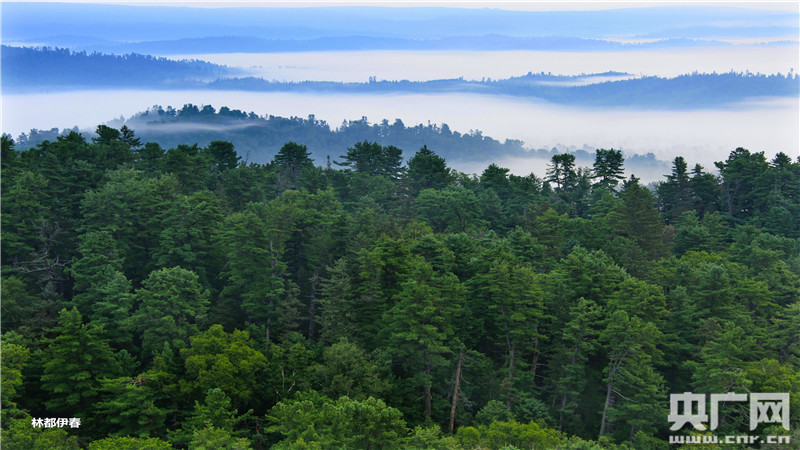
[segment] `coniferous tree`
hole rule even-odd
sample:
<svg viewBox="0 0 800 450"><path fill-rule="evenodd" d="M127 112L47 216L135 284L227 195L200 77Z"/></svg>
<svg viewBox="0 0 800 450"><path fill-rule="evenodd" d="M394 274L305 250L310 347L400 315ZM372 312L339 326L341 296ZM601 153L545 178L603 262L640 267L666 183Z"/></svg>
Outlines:
<svg viewBox="0 0 800 450"><path fill-rule="evenodd" d="M151 273L134 295L139 306L130 319L130 326L138 332L141 337L142 360L151 361L155 354L167 344L175 350L188 346L190 337L196 334L204 323L209 301L209 292L200 285L198 277L195 273L179 267L158 269Z"/></svg>
<svg viewBox="0 0 800 450"><path fill-rule="evenodd" d="M622 202L611 215L610 220L616 222L616 229L618 233L633 240L653 259L665 255L666 247L664 240L664 224L657 211L653 194L645 187L640 184L638 178L632 177L625 182L620 193L620 198Z"/></svg>
<svg viewBox="0 0 800 450"><path fill-rule="evenodd" d="M432 421L433 387L436 381L435 374L438 369L446 366L454 331L450 319L460 309L462 290L457 278L451 274L445 275L436 275L428 264L414 257L408 280L403 283L397 302L385 315L385 328L381 333L385 338L390 352L403 368L404 377L409 378L413 387L422 391L424 421Z"/></svg>
<svg viewBox="0 0 800 450"><path fill-rule="evenodd" d="M637 422L630 422L636 419L636 414L625 414L626 402L631 402L635 408L640 407L642 402L655 403L661 395L658 389L649 392L642 398L634 398L634 394L640 394L655 382L659 382L660 375L653 371L652 364L659 354L656 345L662 334L654 324L643 320L635 316L631 317L623 310L618 310L609 316L606 328L601 332L600 339L606 354L608 363L605 372L606 393L599 435L602 436L611 430L614 425L619 426L620 419L628 417L628 427L635 427ZM631 436L635 430L631 430ZM640 404L636 405L637 400Z"/></svg>
<svg viewBox="0 0 800 450"><path fill-rule="evenodd" d="M413 190L412 192L416 194L425 189L443 189L449 185L452 181L452 177L444 159L435 153L426 146L423 146L408 162L408 178Z"/></svg>
<svg viewBox="0 0 800 450"><path fill-rule="evenodd" d="M763 152L751 153L746 149L740 147L731 152L726 161L715 163L721 174L721 185L724 196L723 200L727 215L733 219L745 220L751 217L757 213L762 211L767 203L766 198L770 187L767 179L768 165Z"/></svg>
<svg viewBox="0 0 800 450"><path fill-rule="evenodd" d="M579 408L581 396L587 383L588 361L592 351L597 347L596 339L600 333L598 327L602 311L593 301L580 298L577 303L571 306L569 320L561 331L559 353L554 356L553 361L561 363L553 366L554 383L556 384L554 400L557 406L558 416L558 428L577 432L582 431L578 425L585 421L575 419L581 416L585 416L585 412Z"/></svg>
<svg viewBox="0 0 800 450"><path fill-rule="evenodd" d="M666 176L667 181L661 183L657 186L656 191L659 203L659 207L667 223L676 223L681 215L688 211L693 210L695 201L686 161L683 157L679 156L673 160L672 174Z"/></svg>
<svg viewBox="0 0 800 450"><path fill-rule="evenodd" d="M616 150L612 149L597 149L593 169L593 178L598 180L594 186L600 186L613 191L619 182L624 179L624 174L623 163L624 159L620 150Z"/></svg>
<svg viewBox="0 0 800 450"><path fill-rule="evenodd" d="M120 375L120 369L118 361L108 342L103 336L102 328L84 324L81 315L74 307L72 310L63 309L59 315L58 325L52 330L55 335L44 355L44 367L41 383L41 388L49 394L44 406L56 416L70 410L75 417L91 417L96 403L101 395L101 379ZM91 436L103 425L86 420L85 427Z"/></svg>
<svg viewBox="0 0 800 450"><path fill-rule="evenodd" d="M551 159L550 165L547 170L547 181L554 183L556 184L555 192L558 193L568 192L573 188L578 179L575 164L575 155L565 153L554 155Z"/></svg>

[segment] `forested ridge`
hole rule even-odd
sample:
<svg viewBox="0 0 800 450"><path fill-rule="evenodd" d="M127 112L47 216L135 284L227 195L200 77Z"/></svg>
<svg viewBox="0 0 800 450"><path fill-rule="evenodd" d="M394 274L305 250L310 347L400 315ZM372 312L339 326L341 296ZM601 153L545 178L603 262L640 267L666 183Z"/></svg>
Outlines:
<svg viewBox="0 0 800 450"><path fill-rule="evenodd" d="M686 74L675 77L648 76L593 83L585 79L610 75L627 75L614 72L576 76L535 73L504 79L467 80L460 78L420 81L398 80L377 80L374 76L364 82L341 82L320 80L294 81L278 81L247 75L247 70L227 67L196 60L177 61L134 53L123 55L77 52L62 48L38 48L2 46L2 81L4 92L14 92L46 88L64 90L122 87L157 89L188 89L272 92L307 92L344 94L463 93L489 95L508 95L533 101L542 100L556 104L582 106L637 107L649 109L698 109L728 105L764 97L796 97L800 91L800 78L791 71L785 75L779 73L767 74L744 72Z"/></svg>
<svg viewBox="0 0 800 450"><path fill-rule="evenodd" d="M328 157L335 158L356 141L367 140L385 145L393 145L407 150L406 155L412 157L415 149L425 145L436 146L446 158L471 161L485 160L491 155L498 157L509 155L522 156L528 154L520 140L508 139L502 142L485 135L480 130L471 130L467 133L451 130L447 124L405 125L400 118L391 123L386 119L378 123L369 123L366 117L356 120L344 121L338 128L312 115L306 117L260 116L253 112L248 112L223 106L217 110L211 105L184 104L181 108L154 106L123 121L110 121L109 126L126 126L137 130L137 134L143 141L159 143L162 147L171 148L189 142L204 146L215 140L224 140L232 143L245 161L265 164L271 161L285 143L301 139L319 164L324 164ZM17 142L20 149L32 148L45 140L56 140L78 129L35 130L19 135ZM84 137L91 139L92 132L87 130Z"/></svg>
<svg viewBox="0 0 800 450"><path fill-rule="evenodd" d="M529 73L523 76L497 80L487 79L480 80L448 79L424 81L394 80L376 80L366 83L345 83L326 81L279 82L255 77L235 77L221 78L207 84L212 89L243 91L367 93L447 93L458 92L488 95L506 95L534 100L538 99L556 104L582 106L637 107L657 110L706 108L741 102L760 97L796 96L800 91L800 78L793 74L766 74L740 73L732 71L728 73L700 73L684 74L673 78L649 76L575 85L565 84L573 77L567 76L557 76L561 84L544 83L550 75ZM587 78L603 74L586 74Z"/></svg>
<svg viewBox="0 0 800 450"><path fill-rule="evenodd" d="M205 146L218 139L232 143L244 162L269 163L286 142L302 141L317 164L323 164L345 152L353 143L365 140L403 149L403 158L410 159L415 151L425 145L436 148L436 153L450 163L485 162L504 157L536 158L546 160L558 152L557 148L532 150L525 148L523 141L515 139L497 140L479 130L460 131L452 129L447 123L407 124L398 119L370 123L366 116L358 120L345 120L338 127L312 115L305 118L262 115L222 106L186 104L179 108L156 105L127 119L123 118L106 122L108 126L133 128L141 141L157 143L164 148L174 148L181 144L192 143ZM46 141L55 141L66 136L72 131L81 133L85 139L92 139L94 130L81 131L75 127L71 129L32 130L19 134L15 141L18 151L33 148ZM627 155L626 166L629 172L652 174L660 174L669 169L669 162L658 160L653 153ZM577 164L591 165L595 156L584 143L584 149L573 150Z"/></svg>
<svg viewBox="0 0 800 450"><path fill-rule="evenodd" d="M223 76L239 72L238 70L198 60L170 60L166 58L134 53L118 55L82 51L74 52L68 49L44 47L40 48L4 46L1 47L2 63L2 82L4 91L39 89L43 87L84 88L113 87L121 86L159 88L189 88L200 85L205 81L214 80Z"/></svg>
<svg viewBox="0 0 800 450"><path fill-rule="evenodd" d="M286 142L268 163L244 163L228 141L166 147L139 139L131 128L100 125L89 140L74 131L21 151L7 135L2 136L2 440L4 448L462 448L669 449L668 434L744 434L748 428L747 408L734 402L720 404L720 427L713 432L668 429L669 393L791 392L791 433L776 424L761 424L752 435L787 434L800 441L800 159L737 148L714 168L705 168L679 156L652 192L635 177L624 178L622 152L598 148L593 167L576 167L574 154L553 154L547 173L519 177L493 163L478 177L451 170L433 146L423 146L404 162L401 148L368 141L355 142L332 162L313 160L304 142ZM34 427L36 418L80 418L80 427Z"/></svg>

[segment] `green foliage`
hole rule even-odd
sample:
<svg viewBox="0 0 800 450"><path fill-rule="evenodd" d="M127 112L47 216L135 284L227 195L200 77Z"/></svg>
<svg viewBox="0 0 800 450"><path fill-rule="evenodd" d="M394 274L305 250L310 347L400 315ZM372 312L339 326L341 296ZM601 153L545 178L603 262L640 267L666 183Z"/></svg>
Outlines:
<svg viewBox="0 0 800 450"><path fill-rule="evenodd" d="M763 152L753 153L746 149L739 147L730 153L727 161L714 163L720 171L722 181L723 199L727 215L736 219L745 219L752 216L756 211L760 211L768 203L764 201L769 186L761 180L767 173L768 165Z"/></svg>
<svg viewBox="0 0 800 450"><path fill-rule="evenodd" d="M272 163L277 166L280 172L278 176L279 191L281 192L287 189L298 189L300 186L300 179L303 172L313 168L313 160L306 146L297 144L293 142L288 142L279 150L273 159Z"/></svg>
<svg viewBox="0 0 800 450"><path fill-rule="evenodd" d="M308 368L312 385L317 391L329 397L334 398L345 396L357 401L370 397L381 398L384 393L388 393L391 384L381 376L382 370L378 363L367 356L363 350L342 337L339 341L324 349L321 362Z"/></svg>
<svg viewBox="0 0 800 450"><path fill-rule="evenodd" d="M613 191L619 182L624 179L623 158L621 150L616 150L612 149L597 149L596 154L596 158L593 166L594 178L598 180L595 186L599 186Z"/></svg>
<svg viewBox="0 0 800 450"><path fill-rule="evenodd" d="M121 437L132 436L141 438L160 437L166 437L166 418L169 411L161 406L165 395L160 391L161 383L155 374L146 373L133 378L125 377L111 378L102 380L102 389L105 399L96 405L96 417L101 418L103 425L108 431L108 435Z"/></svg>
<svg viewBox="0 0 800 450"><path fill-rule="evenodd" d="M3 408L15 407L14 398L20 394L23 387L22 370L26 362L30 357L30 351L23 346L8 342L5 337L0 343L0 361L3 380L1 387L2 391L2 404Z"/></svg>
<svg viewBox="0 0 800 450"><path fill-rule="evenodd" d="M50 328L51 319L47 309L53 309L54 305L41 296L32 295L25 283L19 277L11 276L2 280L2 304L2 323L3 329L8 331L15 330L22 333L38 333L44 328Z"/></svg>
<svg viewBox="0 0 800 450"><path fill-rule="evenodd" d="M42 224L46 217L46 211L47 195L45 191L48 181L43 175L26 171L13 178L13 183L8 188L4 179L4 192L2 206L2 239L3 243L2 258L3 264L19 263L20 261L29 259L29 255L35 251L39 250L38 233Z"/></svg>
<svg viewBox="0 0 800 450"><path fill-rule="evenodd" d="M608 365L605 371L606 397L600 429L599 436L606 434L609 424L616 423L618 430L624 424L628 430L654 426L657 417L663 417L665 396L662 376L654 370L653 363L660 360L660 350L655 347L663 335L652 322L645 321L634 315L630 316L623 310L617 310L610 315L606 327L600 334L600 341L607 356Z"/></svg>
<svg viewBox="0 0 800 450"><path fill-rule="evenodd" d="M156 351L160 351L165 343L177 349L187 346L190 337L196 334L206 315L209 293L203 289L195 273L179 267L163 269L152 272L142 284L142 288L136 291L135 297L139 307L130 319L130 326L141 335L143 359L150 360Z"/></svg>
<svg viewBox="0 0 800 450"><path fill-rule="evenodd" d="M184 422L181 430L170 433L172 442L183 444L189 443L189 447L220 445L224 447L228 445L238 448L249 448L249 442L244 438L240 438L244 431L237 431L243 422L249 419L254 410L250 410L242 416L237 416L235 408L231 406L231 399L219 388L209 389L203 403L195 401L195 407L191 414Z"/></svg>
<svg viewBox="0 0 800 450"><path fill-rule="evenodd" d="M278 400L291 398L297 392L310 389L310 383L308 373L313 354L307 341L297 333L291 333L279 345L270 345L267 351L267 356L270 365L267 371L267 379L264 385L263 392L270 400L269 404L274 404Z"/></svg>
<svg viewBox="0 0 800 450"><path fill-rule="evenodd" d="M551 163L547 170L547 181L556 184L555 193L561 193L569 192L577 183L577 174L575 168L575 155L565 153L554 155L551 159Z"/></svg>
<svg viewBox="0 0 800 450"><path fill-rule="evenodd" d="M503 402L496 400L491 400L475 415L475 423L483 425L489 425L493 422L498 421L508 421L513 418L513 414L511 413Z"/></svg>
<svg viewBox="0 0 800 450"><path fill-rule="evenodd" d="M597 346L602 310L595 302L582 297L570 308L568 321L561 330L561 344L554 358L553 372L555 373L556 397L559 429L567 428L571 431L578 429L574 425L584 422L577 418L585 414L578 403L579 399L587 384L587 373L589 369L587 362L592 352Z"/></svg>
<svg viewBox="0 0 800 450"><path fill-rule="evenodd" d="M615 228L618 234L630 238L640 246L651 259L664 256L666 248L664 240L664 225L655 206L655 198L649 190L640 184L638 179L631 175L631 179L624 183L620 195L622 202L610 215L609 220L616 223Z"/></svg>
<svg viewBox="0 0 800 450"><path fill-rule="evenodd" d="M450 184L452 177L444 159L435 153L426 146L423 146L408 162L408 177L414 193L416 194L425 189L442 189L446 187Z"/></svg>
<svg viewBox="0 0 800 450"><path fill-rule="evenodd" d="M667 181L657 185L656 192L658 196L659 203L659 207L666 219L666 223L675 223L681 215L693 209L695 201L694 200L695 193L693 192L692 185L687 168L687 163L683 157L677 156L673 163L672 173L666 176Z"/></svg>
<svg viewBox="0 0 800 450"><path fill-rule="evenodd" d="M362 401L356 401L344 396L335 401L324 397L311 395L298 395L294 400L281 402L271 409L267 417L270 432L284 436L276 448L292 448L305 445L318 445L322 447L339 446L368 449L375 448L402 448L405 437L408 431L401 412L388 406L381 400L370 397Z"/></svg>
<svg viewBox="0 0 800 450"><path fill-rule="evenodd" d="M179 182L181 188L184 193L188 193L201 189L209 183L210 179L211 153L204 152L195 144L191 146L181 144L175 148L167 150L163 159L163 166L165 171L175 176Z"/></svg>
<svg viewBox="0 0 800 450"><path fill-rule="evenodd" d="M107 438L94 441L89 444L88 449L93 450L165 450L174 448L169 443L157 438L114 437L112 438Z"/></svg>
<svg viewBox="0 0 800 450"><path fill-rule="evenodd" d="M344 162L338 164L343 166L350 167L356 172L373 176L378 175L388 176L391 180L398 178L402 172L401 166L402 162L402 152L399 148L392 146L382 146L375 142L362 141L357 143L348 149L347 155L342 156Z"/></svg>
<svg viewBox="0 0 800 450"><path fill-rule="evenodd" d="M4 448L15 449L27 449L38 450L53 449L76 450L81 448L78 442L78 437L69 435L67 429L59 428L47 428L33 427L31 422L32 418L28 414L20 412L13 417L8 418L4 417L2 433L2 443Z"/></svg>
<svg viewBox="0 0 800 450"><path fill-rule="evenodd" d="M52 330L55 335L46 351L44 370L41 380L43 389L50 395L46 403L47 410L56 413L73 410L75 417L88 416L100 395L101 379L118 375L119 367L114 354L102 334L102 329L96 326L83 324L81 314L74 308L70 310L63 309L60 313L58 325Z"/></svg>
<svg viewBox="0 0 800 450"><path fill-rule="evenodd" d="M196 450L212 450L219 449L242 450L247 450L252 448L249 441L244 438L239 438L232 436L230 432L210 426L196 431L195 430L192 441L189 444L189 449Z"/></svg>
<svg viewBox="0 0 800 450"><path fill-rule="evenodd" d="M713 320L706 326L711 329L709 338L700 350L700 360L686 362L694 368L694 387L701 392L725 392L749 390L752 383L746 376L746 359L753 354L756 343L752 336L747 336L742 328L731 323L719 323Z"/></svg>
<svg viewBox="0 0 800 450"><path fill-rule="evenodd" d="M536 422L522 423L512 421L495 421L488 425L481 425L477 427L460 427L456 435L463 448L483 448L498 449L511 447L516 448L556 448L562 439L561 433L556 430L541 427Z"/></svg>
<svg viewBox="0 0 800 450"><path fill-rule="evenodd" d="M457 439L453 436L447 436L443 434L438 426L433 426L427 427L417 426L411 432L411 436L406 440L406 448L441 450L455 450L461 448Z"/></svg>
<svg viewBox="0 0 800 450"><path fill-rule="evenodd" d="M710 214L706 214L700 219L695 211L690 211L683 213L680 217L680 226L676 232L673 245L673 252L679 256L690 250L697 251L721 251L724 247L723 242L726 236L726 227L720 214L716 211Z"/></svg>
<svg viewBox="0 0 800 450"><path fill-rule="evenodd" d="M132 312L133 306L131 283L122 272L123 261L118 254L115 241L107 231L85 233L78 248L83 256L74 262L69 271L75 281L74 289L77 293L73 296L72 303L95 324L104 325L108 336L112 343L120 347L129 346L132 340L132 335L126 324Z"/></svg>
<svg viewBox="0 0 800 450"><path fill-rule="evenodd" d="M192 394L188 398L197 398L199 393L204 393L214 388L219 388L232 399L232 404L236 407L246 404L254 397L254 391L259 385L259 376L267 367L267 358L260 352L254 348L254 344L246 331L235 330L231 333L226 333L220 325L213 325L207 330L191 337L189 346L181 350L181 355L184 360L185 374L181 387L182 392Z"/></svg>
<svg viewBox="0 0 800 450"><path fill-rule="evenodd" d="M222 203L218 197L211 192L203 190L179 197L171 204L164 219L158 239L159 245L153 252L153 257L159 267L179 267L196 272L202 285L209 288L220 268L221 250L214 240L224 219Z"/></svg>
<svg viewBox="0 0 800 450"><path fill-rule="evenodd" d="M426 189L421 191L416 199L415 208L419 216L423 219L437 232L465 232L474 230L481 223L479 219L478 199L473 191L463 188L453 188L444 190Z"/></svg>
<svg viewBox="0 0 800 450"><path fill-rule="evenodd" d="M720 178L679 157L654 194L633 177L621 186L622 152L598 149L594 171L576 167L573 154L554 155L545 181L532 174L523 177L493 163L479 176L451 171L442 158L424 146L402 167L402 151L377 138L352 145L344 159L345 170L313 165L320 148L337 148L310 132L306 145L287 142L269 165L242 164L231 142L205 140L202 146L144 144L131 129L102 126L91 143L74 131L20 152L3 137L2 371L3 443L10 448L139 447L172 445L183 448L395 448L664 448L668 392L797 392L800 357L800 217L800 163L781 153L772 160L740 148L719 164ZM69 415L83 419L80 430L32 428L27 411L38 417ZM180 115L259 121L240 111L186 106ZM378 130L383 137L402 134L403 123L371 125L355 120L340 131ZM724 432L741 433L745 418L727 404L722 410ZM322 122L310 117L287 125L321 127ZM150 118L168 120L178 112L154 110ZM455 436L442 435L451 418L458 430Z"/></svg>
<svg viewBox="0 0 800 450"><path fill-rule="evenodd" d="M83 231L107 231L116 242L120 258L124 258L123 270L128 279L141 280L155 267L149 253L158 246L159 236L162 230L161 219L171 203L177 195L178 183L174 177L165 174L154 178L146 178L143 173L129 169L119 169L106 174L107 180L96 190L87 191L81 204L81 211L84 217Z"/></svg>
<svg viewBox="0 0 800 450"><path fill-rule="evenodd" d="M212 175L221 173L234 168L238 165L240 158L237 154L232 143L224 141L211 141L209 145L202 150L202 153L207 156L211 162L213 171Z"/></svg>
<svg viewBox="0 0 800 450"><path fill-rule="evenodd" d="M462 304L463 289L457 278L453 274L439 275L433 272L429 264L415 257L411 262L410 272L407 281L403 282L395 304L384 315L385 328L379 334L387 343L394 362L402 368L404 374L417 389L422 388L425 420L430 420L432 412L432 400L433 372L448 363L446 357L451 351L450 347L454 332L452 323L449 319L456 315Z"/></svg>

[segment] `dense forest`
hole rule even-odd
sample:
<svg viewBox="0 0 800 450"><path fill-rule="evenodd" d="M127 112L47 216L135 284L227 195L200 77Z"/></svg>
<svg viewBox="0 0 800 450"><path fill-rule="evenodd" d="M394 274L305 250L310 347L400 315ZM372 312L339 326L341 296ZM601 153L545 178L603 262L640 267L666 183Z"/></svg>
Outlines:
<svg viewBox="0 0 800 450"><path fill-rule="evenodd" d="M450 169L431 143L404 160L401 148L369 141L352 142L331 164L313 159L305 142L286 142L268 163L243 162L232 143L218 140L202 145L146 143L129 128L100 125L89 140L74 131L21 151L7 135L2 137L2 443L8 449L235 448L471 448L668 449L667 435L745 434L747 407L735 402L721 403L717 431L669 430L669 393L791 392L792 432L776 424L761 424L752 435L787 435L800 440L800 159L737 148L714 168L704 168L678 156L654 191L623 175L624 163L620 150L597 149L592 167L578 167L572 154L553 154L546 174L518 176L495 164L473 177Z"/></svg>
<svg viewBox="0 0 800 450"><path fill-rule="evenodd" d="M176 61L158 57L133 53L125 55L114 55L95 52L73 52L67 49L45 47L41 48L15 47L3 45L1 50L2 62L2 82L4 91L49 88L92 88L118 86L158 88L188 88L240 71L202 61L192 60Z"/></svg>

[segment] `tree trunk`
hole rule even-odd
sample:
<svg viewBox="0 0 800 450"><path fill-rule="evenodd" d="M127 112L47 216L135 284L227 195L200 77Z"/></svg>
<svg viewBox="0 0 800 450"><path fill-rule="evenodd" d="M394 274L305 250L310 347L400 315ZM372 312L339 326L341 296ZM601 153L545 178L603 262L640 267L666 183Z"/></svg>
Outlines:
<svg viewBox="0 0 800 450"><path fill-rule="evenodd" d="M268 317L266 323L266 330L265 334L266 342L266 346L267 350L269 348L270 340L270 327L271 317Z"/></svg>
<svg viewBox="0 0 800 450"><path fill-rule="evenodd" d="M568 396L567 392L564 392L562 396L562 401L560 413L559 418L559 430L562 430L564 409L566 405ZM577 358L578 347L577 342L573 348L573 352L571 361L571 365L575 365Z"/></svg>
<svg viewBox="0 0 800 450"><path fill-rule="evenodd" d="M316 289L316 285L319 279L318 273L315 272L313 276L310 278L311 284L311 289L309 307L309 321L308 336L309 342L313 342L314 338L315 330L315 317Z"/></svg>
<svg viewBox="0 0 800 450"><path fill-rule="evenodd" d="M270 335L271 315L274 311L274 300L270 295L269 304L268 316L266 322L266 347L269 348L270 342ZM280 278L275 273L277 266L278 260L278 256L275 252L272 239L270 239L270 254L272 255L272 259L270 265L270 276L273 278Z"/></svg>
<svg viewBox="0 0 800 450"><path fill-rule="evenodd" d="M507 408L510 412L512 409L512 402L513 394L512 390L513 382L514 370L514 366L515 358L514 360L515 353L513 347L509 350L509 357L508 382L508 387Z"/></svg>
<svg viewBox="0 0 800 450"><path fill-rule="evenodd" d="M458 363L456 371L455 380L455 387L453 393L453 397L451 410L450 423L449 428L451 435L454 430L454 425L457 405L460 386L461 374L464 361L465 352L465 348L462 344L460 351Z"/></svg>
<svg viewBox="0 0 800 450"><path fill-rule="evenodd" d="M531 369L531 378L533 383L536 384L536 374L538 367L538 363L540 355L539 347L540 341L538 337L538 324L534 326L534 330L537 336L534 340L534 353L532 358Z"/></svg>
<svg viewBox="0 0 800 450"><path fill-rule="evenodd" d="M601 422L601 426L599 436L603 436L605 434L607 422L607 413L610 408L612 404L612 396L614 383L613 380L613 374L610 374L609 378L609 382L607 384L607 393Z"/></svg>
<svg viewBox="0 0 800 450"><path fill-rule="evenodd" d="M425 416L426 422L430 422L431 418L431 388L428 382L424 388L424 400ZM426 364L425 372L427 376L428 380L430 380L431 367L430 363Z"/></svg>
<svg viewBox="0 0 800 450"><path fill-rule="evenodd" d="M514 360L514 348L510 338L508 321L504 306L501 306L501 312L504 320L505 330L505 336L509 358L509 362L507 382L508 382L507 387L507 409L511 412L512 406L512 390L513 382Z"/></svg>

